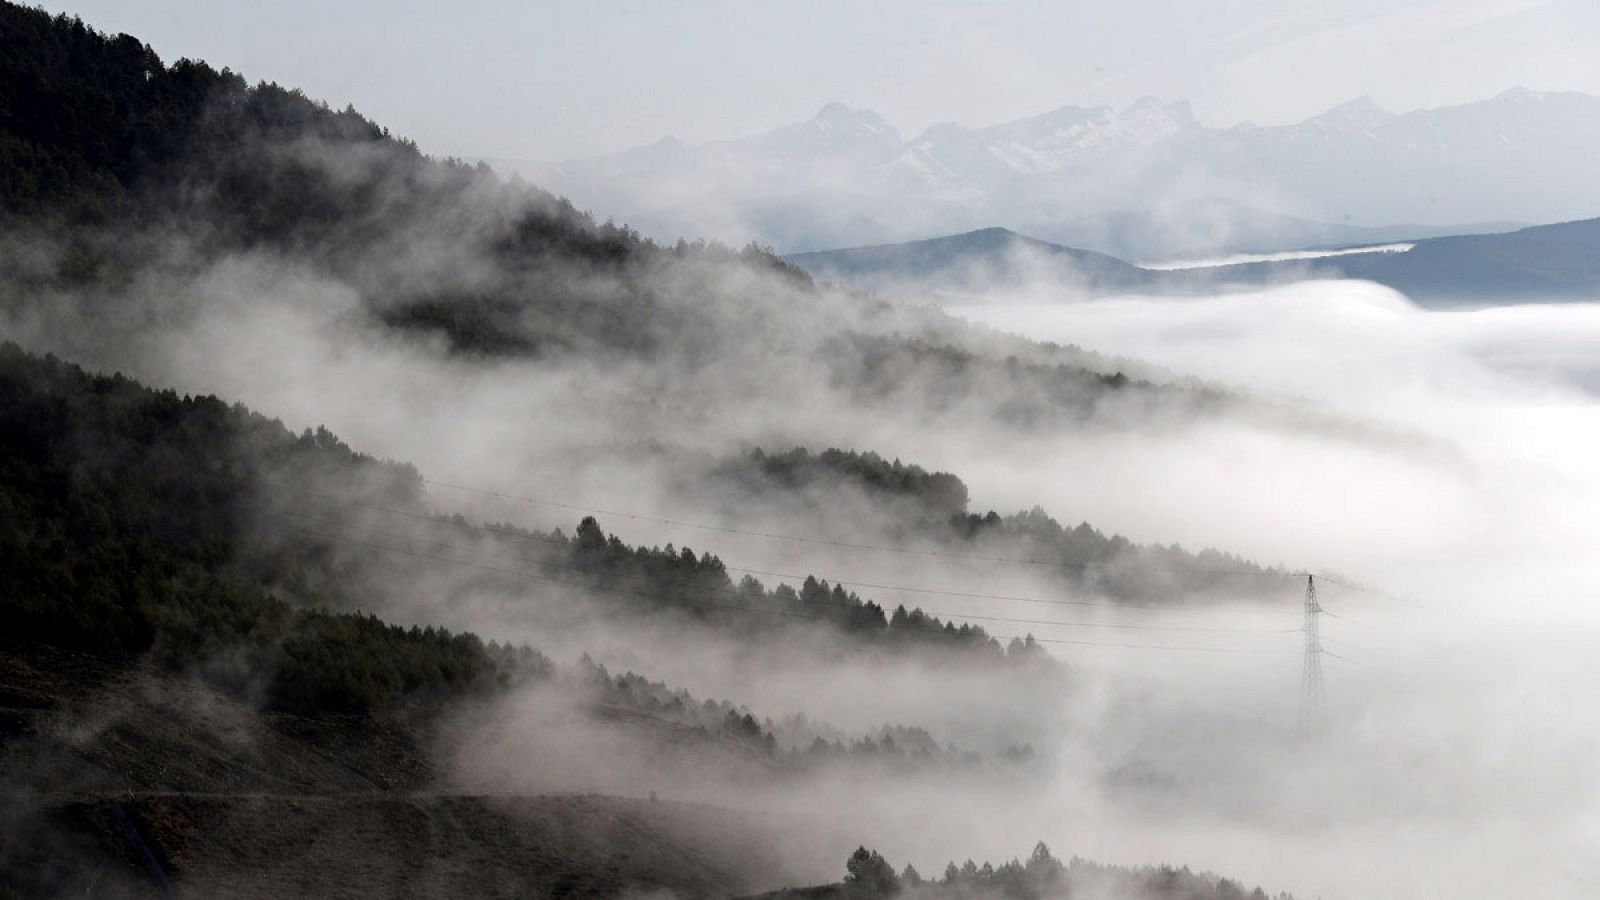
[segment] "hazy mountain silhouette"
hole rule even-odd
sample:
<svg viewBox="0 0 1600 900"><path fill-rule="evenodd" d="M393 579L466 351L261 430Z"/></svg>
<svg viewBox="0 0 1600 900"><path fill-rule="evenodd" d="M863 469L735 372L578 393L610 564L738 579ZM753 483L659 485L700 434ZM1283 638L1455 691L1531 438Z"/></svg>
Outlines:
<svg viewBox="0 0 1600 900"><path fill-rule="evenodd" d="M961 234L897 244L880 245L792 255L787 259L818 278L837 281L867 289L901 288L911 285L934 290L980 291L995 286L1014 286L1046 279L1053 283L1098 290L1139 288L1153 284L1158 274L1108 255L1057 245L996 227Z"/></svg>
<svg viewBox="0 0 1600 900"><path fill-rule="evenodd" d="M1186 104L1143 99L1124 109L1070 107L984 128L941 123L905 140L874 112L830 104L812 119L747 139L696 145L668 140L641 150L556 164L502 161L604 216L623 217L647 234L665 238L694 233L767 243L787 252L890 242L998 225L1141 260L1184 254L1280 250L1368 239L1346 228L1417 222L1458 232L1485 230L1455 223L1565 220L1587 215L1600 203L1600 98L1577 93L1545 93L1515 89L1476 103L1392 115L1364 97L1291 125L1211 127L1196 121ZM1313 224L1285 230L1276 216ZM1407 225L1408 237L1437 235Z"/></svg>
<svg viewBox="0 0 1600 900"><path fill-rule="evenodd" d="M1402 252L1377 252L1172 269L1147 269L1108 255L1057 245L998 228L912 242L791 255L787 259L818 277L885 294L929 298L939 293L979 293L985 290L1044 287L1066 293L1186 293L1255 286L1307 279L1351 278L1378 281L1429 305L1592 299L1600 294L1600 218L1495 233L1424 238Z"/></svg>

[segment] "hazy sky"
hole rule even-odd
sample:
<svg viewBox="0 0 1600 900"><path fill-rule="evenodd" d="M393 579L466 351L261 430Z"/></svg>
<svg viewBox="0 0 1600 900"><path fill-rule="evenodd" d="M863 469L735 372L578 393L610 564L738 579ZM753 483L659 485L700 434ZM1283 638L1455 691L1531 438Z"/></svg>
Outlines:
<svg viewBox="0 0 1600 900"><path fill-rule="evenodd" d="M739 137L808 117L832 99L874 109L908 135L940 120L982 125L1039 113L1062 105L1125 104L1142 95L1191 100L1201 121L1215 125L1293 121L1364 93L1395 111L1479 99L1513 86L1600 93L1600 2L1593 0L1135 0L970 3L834 0L808 2L459 0L455 2L316 0L243 3L202 0L50 0L44 7L81 15L98 29L139 35L169 61L185 55L299 88L338 107L348 102L434 154L555 159L623 149L672 135L691 141Z"/></svg>

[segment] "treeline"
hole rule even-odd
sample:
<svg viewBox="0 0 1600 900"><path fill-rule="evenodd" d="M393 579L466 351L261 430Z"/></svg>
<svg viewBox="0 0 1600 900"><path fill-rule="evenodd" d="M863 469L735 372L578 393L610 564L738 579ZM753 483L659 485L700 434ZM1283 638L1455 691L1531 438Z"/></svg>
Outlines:
<svg viewBox="0 0 1600 900"><path fill-rule="evenodd" d="M815 491L818 509L825 508L832 498L826 495L846 484L857 488L886 508L906 500L914 505L910 513L921 518L941 519L967 512L968 488L958 477L945 472L930 472L919 466L886 459L874 452L843 451L833 447L816 454L803 447L770 452L758 447L743 455L714 464L708 477L727 483L741 493L759 495L777 490L800 497Z"/></svg>
<svg viewBox="0 0 1600 900"><path fill-rule="evenodd" d="M1282 585L1278 570L1262 566L1237 555L1207 548L1193 553L1177 545L1138 544L1121 535L1105 533L1084 522L1068 528L1038 507L1002 516L992 510L982 516L972 513L951 519L939 533L971 552L1032 560L1044 564L1038 567L1082 589L1129 602L1182 603L1208 593L1231 601Z"/></svg>
<svg viewBox="0 0 1600 900"><path fill-rule="evenodd" d="M923 728L887 724L868 734L851 737L831 726L795 714L775 723L770 717L759 718L749 709L724 700L698 700L688 691L630 672L614 675L584 654L570 675L587 699L602 709L619 708L694 728L707 736L730 740L781 765L800 770L847 765L870 766L898 771L912 771L941 766L977 767L989 763L1016 764L1034 759L1031 745L1016 745L990 758L949 745L942 746Z"/></svg>
<svg viewBox="0 0 1600 900"><path fill-rule="evenodd" d="M831 383L861 402L891 405L939 414L968 412L1021 428L1080 424L1091 419L1139 424L1162 420L1176 420L1225 409L1236 400L1217 389L1191 384L1159 384L1117 372L1099 372L1080 365L1008 356L998 359L943 340L848 332L831 336L821 347L820 358Z"/></svg>
<svg viewBox="0 0 1600 900"><path fill-rule="evenodd" d="M1001 642L980 626L941 619L918 608L896 607L892 611L842 585L807 575L797 587L783 582L771 587L747 573L735 581L720 557L688 547L631 545L604 530L593 516L584 517L572 534L531 530L508 524L476 525L459 516L411 516L409 521L382 516L384 529L406 528L405 533L386 532L403 540L384 547L404 556L412 546L452 552L462 568L461 579L504 588L527 584L528 577L587 597L601 609L629 617L650 615L712 627L754 640L796 630L827 636L824 652L926 653L937 661L1049 665L1052 658L1030 634ZM358 533L365 526L353 522L349 527Z"/></svg>
<svg viewBox="0 0 1600 900"><path fill-rule="evenodd" d="M1194 553L1176 545L1140 545L1121 535L1104 533L1085 522L1069 528L1038 507L1005 515L992 510L981 514L968 510L968 488L958 476L867 453L831 448L815 454L805 448L776 451L756 450L709 465L707 478L719 488L731 488L740 500L798 509L817 518L827 518L830 510L847 505L845 494L853 492L872 499L878 525L883 540L916 544L932 550L1024 561L1032 569L1081 589L1132 602L1177 602L1199 593L1215 592L1233 597L1279 583L1274 571L1238 556L1207 548Z"/></svg>
<svg viewBox="0 0 1600 900"><path fill-rule="evenodd" d="M1063 864L1041 841L1026 862L1013 859L1000 865L950 862L941 877L925 878L910 864L899 872L878 852L860 846L846 861L846 876L840 884L764 894L764 900L876 900L899 896L912 900L1043 900L1058 897L1115 897L1130 900L1294 900L1287 892L1270 897L1260 888L1247 888L1236 881L1168 866L1134 868L1098 864L1075 858Z"/></svg>
<svg viewBox="0 0 1600 900"><path fill-rule="evenodd" d="M748 573L735 583L720 558L688 548L629 546L614 534L607 535L593 517L586 517L569 540L571 566L583 573L584 583L601 595L626 597L635 606L642 603L691 618L751 631L777 631L800 622L810 627L824 626L862 646L888 651L932 651L945 658L992 662L1030 663L1047 661L1050 657L1030 635L1003 644L978 625L942 620L921 610L898 606L891 612L839 584L807 575L798 589L784 582L770 588ZM640 584L649 584L649 593L640 593Z"/></svg>

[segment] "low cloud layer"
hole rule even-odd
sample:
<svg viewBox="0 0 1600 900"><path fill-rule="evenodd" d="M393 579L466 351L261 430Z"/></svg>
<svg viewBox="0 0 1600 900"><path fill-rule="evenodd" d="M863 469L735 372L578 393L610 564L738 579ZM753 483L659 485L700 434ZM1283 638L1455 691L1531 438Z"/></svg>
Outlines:
<svg viewBox="0 0 1600 900"><path fill-rule="evenodd" d="M1600 307L1584 304L1426 312L1388 289L1364 283L1325 283L1211 299L1126 299L1054 304L1023 295L959 311L972 319L1041 339L1072 341L1405 430L1425 439L1414 448L1338 448L1314 436L1218 430L1178 442L1128 441L1144 479L1112 477L1119 499L1080 485L1055 488L1061 500L1204 534L1226 534L1231 547L1316 560L1397 596L1372 597L1323 582L1322 602L1342 618L1323 621L1328 646L1343 658L1324 661L1333 717L1328 733L1291 751L1267 736L1274 718L1258 702L1292 697L1299 683L1292 665L1233 678L1165 668L1138 702L1132 754L1178 779L1134 792L1173 816L1140 836L1159 843L1178 834L1213 865L1316 895L1586 896L1596 884L1577 861L1593 854L1600 797L1599 731L1579 710L1600 683L1591 661L1598 644L1591 601L1600 576L1593 558L1600 484L1590 458L1600 427L1592 354L1600 342ZM1097 732L1101 741L1120 729L1108 719ZM983 491L1000 472L974 479Z"/></svg>
<svg viewBox="0 0 1600 900"><path fill-rule="evenodd" d="M565 695L516 694L481 719L460 721L442 752L465 790L648 792L755 809L790 829L793 870L821 881L859 843L933 873L951 858L1007 858L1042 838L1059 852L1121 863L1183 862L1307 896L1586 896L1589 886L1571 864L1595 838L1598 728L1571 709L1600 686L1592 664L1600 483L1585 452L1600 430L1591 350L1600 340L1600 309L1586 305L1426 313L1386 288L1326 282L1213 298L1052 301L1050 290L1016 289L961 312L996 331L825 289L814 294L759 268L675 262L644 271L662 308L699 315L648 353L469 354L375 323L382 291L428 270L450 285L494 284L502 274L478 247L420 225L341 271L280 252L231 252L200 260L152 238L152 260L91 304L67 289L8 308L5 336L156 384L240 400L299 429L324 423L359 450L415 463L427 478L514 495L501 498L431 486L430 505L485 521L570 529L588 508L625 541L716 552L731 566L860 582L870 600L1025 621L992 624L998 634L1036 633L1068 667L1060 680L850 657L824 645L718 640L694 628L598 619L564 590L484 588L449 571L391 581L377 601L380 615L534 644L565 666L581 653L775 718L801 712L852 734L901 723L988 754L1025 739L1038 755L1007 775L934 773L882 781L853 773L730 784L694 765L663 787L654 742L620 740ZM701 482L703 464L759 447L862 448L961 476L975 512L1042 508L1070 526L1084 520L1138 542L1221 548L1257 562L1333 575L1323 584L1330 728L1309 742L1294 732L1300 690L1299 579L1286 576L1270 601L1162 611L1113 608L1023 565L864 551L713 530L717 527L882 544L896 523L853 495L801 516ZM544 285L581 299L623 289L596 275L552 269ZM18 244L9 255L47 272L51 255ZM1003 331L1095 350L1043 347ZM998 596L1091 604L1063 609Z"/></svg>

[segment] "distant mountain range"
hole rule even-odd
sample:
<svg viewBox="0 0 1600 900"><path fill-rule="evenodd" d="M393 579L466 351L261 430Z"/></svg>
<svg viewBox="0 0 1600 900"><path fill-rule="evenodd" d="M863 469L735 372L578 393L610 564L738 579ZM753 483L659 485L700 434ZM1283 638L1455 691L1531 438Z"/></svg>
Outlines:
<svg viewBox="0 0 1600 900"><path fill-rule="evenodd" d="M1295 125L1213 128L1196 121L1187 104L1143 99L1124 109L1071 107L982 129L941 123L907 139L874 112L829 103L814 118L748 139L691 145L671 139L620 154L553 164L502 160L497 163L572 197L581 207L631 223L655 237L708 234L731 240L753 239L792 252L961 232L996 224L1077 246L1140 260L1504 230L1521 222L1575 220L1600 208L1600 97L1514 89L1480 102L1395 115L1362 97ZM1369 224L1427 223L1370 229Z"/></svg>
<svg viewBox="0 0 1600 900"><path fill-rule="evenodd" d="M1092 294L1209 292L1311 279L1366 279L1394 287L1421 303L1435 305L1600 299L1600 218L1484 235L1458 235L1424 239L1409 244L1374 244L1321 256L1159 269L1138 266L1105 254L1061 246L998 228L905 243L796 254L786 258L816 277L903 299L933 300L994 290L1048 288L1064 298Z"/></svg>
<svg viewBox="0 0 1600 900"><path fill-rule="evenodd" d="M1153 286L1162 275L1106 254L1057 245L996 227L961 234L897 244L878 245L791 255L785 260L806 269L814 277L888 295L917 291L974 293L990 289L1045 283L1082 291L1129 290Z"/></svg>
<svg viewBox="0 0 1600 900"><path fill-rule="evenodd" d="M1249 282L1258 276L1277 281L1300 265L1310 277L1358 278L1374 281L1396 288L1419 302L1439 304L1600 299L1600 218L1526 228L1503 234L1450 236L1419 241L1408 252L1372 253L1319 258L1308 262L1276 262L1220 267L1217 275Z"/></svg>
<svg viewBox="0 0 1600 900"><path fill-rule="evenodd" d="M1405 224L1369 226L1314 221L1296 216L1268 212L1216 200L1152 212L1114 212L1083 216L1023 227L1019 230L1053 243L1091 250L1134 261L1154 263L1200 259L1233 254L1270 253L1294 250L1325 249L1409 241L1451 235L1503 233L1522 227L1527 223L1507 220L1447 225Z"/></svg>

